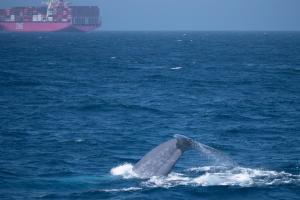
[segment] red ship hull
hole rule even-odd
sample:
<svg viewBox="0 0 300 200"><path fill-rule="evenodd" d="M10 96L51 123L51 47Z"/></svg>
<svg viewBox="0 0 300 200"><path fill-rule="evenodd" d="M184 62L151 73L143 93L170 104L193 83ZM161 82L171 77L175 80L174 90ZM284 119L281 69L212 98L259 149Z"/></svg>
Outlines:
<svg viewBox="0 0 300 200"><path fill-rule="evenodd" d="M89 32L94 30L101 26L99 25L73 25L72 23L64 22L25 22L21 23L15 22L0 22L0 27L3 31L10 32L51 32L68 31Z"/></svg>

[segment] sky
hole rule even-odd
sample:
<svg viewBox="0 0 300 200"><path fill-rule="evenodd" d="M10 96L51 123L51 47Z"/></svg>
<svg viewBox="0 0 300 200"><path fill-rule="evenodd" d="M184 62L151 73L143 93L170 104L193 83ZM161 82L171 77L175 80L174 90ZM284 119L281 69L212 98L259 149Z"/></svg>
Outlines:
<svg viewBox="0 0 300 200"><path fill-rule="evenodd" d="M131 30L144 31L237 31L300 31L300 0L68 0L74 5L98 5L101 10L101 14L103 23L102 30L131 31ZM19 5L40 5L41 0L0 0L0 8Z"/></svg>

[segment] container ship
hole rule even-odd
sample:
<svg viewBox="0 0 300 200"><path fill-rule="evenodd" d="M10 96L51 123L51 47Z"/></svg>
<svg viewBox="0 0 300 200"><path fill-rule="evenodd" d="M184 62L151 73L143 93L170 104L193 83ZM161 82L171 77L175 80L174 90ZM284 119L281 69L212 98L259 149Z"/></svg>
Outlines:
<svg viewBox="0 0 300 200"><path fill-rule="evenodd" d="M67 1L63 0L49 0L43 5L39 7L16 7L5 9L0 9L0 30L8 32L49 32L68 31L89 32L95 30L101 26L100 12L99 7L95 6L71 6Z"/></svg>

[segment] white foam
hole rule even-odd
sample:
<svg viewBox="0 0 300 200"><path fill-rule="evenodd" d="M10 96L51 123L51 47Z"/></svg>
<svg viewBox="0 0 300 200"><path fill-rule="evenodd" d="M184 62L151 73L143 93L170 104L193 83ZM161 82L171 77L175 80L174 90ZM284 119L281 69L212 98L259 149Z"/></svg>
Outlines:
<svg viewBox="0 0 300 200"><path fill-rule="evenodd" d="M120 165L111 169L110 172L112 175L117 176L121 176L126 179L135 178L139 177L138 176L133 170L133 165L128 163L127 163Z"/></svg>
<svg viewBox="0 0 300 200"><path fill-rule="evenodd" d="M217 170L228 169L228 167L222 166L204 166L200 167L195 167L187 169L186 171L191 172L206 172L214 170L214 171Z"/></svg>
<svg viewBox="0 0 300 200"><path fill-rule="evenodd" d="M253 180L251 178L248 174L238 173L240 174L233 174L229 172L225 172L223 173L206 173L203 175L193 179L192 182L200 186L209 186L230 185L247 186L253 184Z"/></svg>
<svg viewBox="0 0 300 200"><path fill-rule="evenodd" d="M196 187L203 186L234 186L245 187L264 186L273 185L296 184L300 184L300 175L295 175L285 172L280 172L268 170L259 169L255 169L240 167L234 167L230 168L222 166L205 166L201 167L190 168L184 172L186 173L177 173L171 172L168 176L164 177L159 177L155 176L141 182L141 186L154 188L157 187L167 188L174 187L182 185L188 185ZM111 169L111 174L116 176L120 176L125 179L134 178L139 178L137 174L133 170L133 165L128 163L124 164Z"/></svg>
<svg viewBox="0 0 300 200"><path fill-rule="evenodd" d="M195 184L202 186L228 185L235 186L248 187L255 186L268 185L281 184L285 184L293 182L293 181L298 182L300 181L299 177L297 175L293 175L289 173L283 172L279 172L267 170L238 167L227 169L223 167L209 166L204 166L206 167L192 168L188 171L201 172L206 172L202 175L197 177L192 180Z"/></svg>
<svg viewBox="0 0 300 200"><path fill-rule="evenodd" d="M141 190L143 189L139 187L128 187L130 188L126 188L114 189L105 189L99 191L110 192L127 192Z"/></svg>

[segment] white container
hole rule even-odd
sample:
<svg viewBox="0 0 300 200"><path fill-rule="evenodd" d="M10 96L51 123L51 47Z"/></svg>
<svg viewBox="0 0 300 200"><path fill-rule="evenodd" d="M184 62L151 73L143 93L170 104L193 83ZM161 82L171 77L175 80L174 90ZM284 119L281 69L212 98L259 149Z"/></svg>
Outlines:
<svg viewBox="0 0 300 200"><path fill-rule="evenodd" d="M10 17L10 21L15 21L15 15L11 15Z"/></svg>
<svg viewBox="0 0 300 200"><path fill-rule="evenodd" d="M34 22L38 21L38 16L37 15L33 15L32 18L33 23Z"/></svg>
<svg viewBox="0 0 300 200"><path fill-rule="evenodd" d="M37 21L40 21L38 22L42 21L42 16L43 15L39 14L37 16Z"/></svg>

